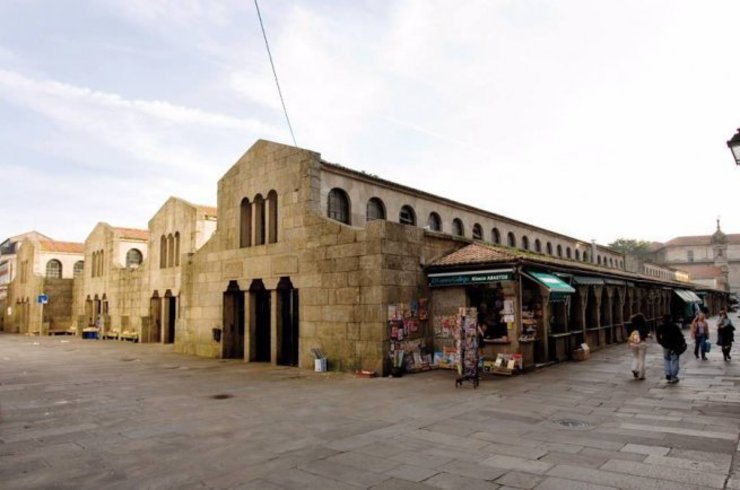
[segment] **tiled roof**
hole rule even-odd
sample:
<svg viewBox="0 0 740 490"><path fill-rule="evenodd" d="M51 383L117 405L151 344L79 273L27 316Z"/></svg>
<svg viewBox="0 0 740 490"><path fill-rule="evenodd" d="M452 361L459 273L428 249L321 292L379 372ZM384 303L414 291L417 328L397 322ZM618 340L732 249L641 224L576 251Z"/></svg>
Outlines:
<svg viewBox="0 0 740 490"><path fill-rule="evenodd" d="M144 240L148 240L149 236L148 230L127 228L114 227L113 230L120 234L121 238L128 239Z"/></svg>
<svg viewBox="0 0 740 490"><path fill-rule="evenodd" d="M199 215L204 214L209 217L217 217L218 215L218 211L216 207L203 205L196 205L197 211Z"/></svg>
<svg viewBox="0 0 740 490"><path fill-rule="evenodd" d="M690 264L682 264L681 267L683 269L691 275L692 279L701 279L714 278L721 277L723 271L718 267L698 264L694 265Z"/></svg>
<svg viewBox="0 0 740 490"><path fill-rule="evenodd" d="M468 265L523 262L556 267L577 272L593 273L601 275L616 276L630 280L646 280L664 283L675 283L675 282L613 268L606 268L591 263L555 257L539 253L484 243L473 243L433 261L429 267L454 268Z"/></svg>
<svg viewBox="0 0 740 490"><path fill-rule="evenodd" d="M664 246L708 246L712 244L712 235L705 235L701 236L684 236L675 238L665 243ZM727 243L740 244L740 234L727 234L726 237Z"/></svg>
<svg viewBox="0 0 740 490"><path fill-rule="evenodd" d="M74 253L84 253L84 243L68 242L64 242L48 240L42 240L38 243L40 243L41 250L51 252Z"/></svg>

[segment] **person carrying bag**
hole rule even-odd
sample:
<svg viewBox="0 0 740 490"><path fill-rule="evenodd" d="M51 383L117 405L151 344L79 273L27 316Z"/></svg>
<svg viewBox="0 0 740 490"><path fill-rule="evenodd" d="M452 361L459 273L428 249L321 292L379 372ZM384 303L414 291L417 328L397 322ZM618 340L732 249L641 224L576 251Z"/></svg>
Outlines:
<svg viewBox="0 0 740 490"><path fill-rule="evenodd" d="M671 315L664 315L662 322L656 329L656 338L658 342L663 348L664 367L666 379L669 384L674 384L679 382L678 374L679 370L679 356L687 350L687 344L681 330L671 319Z"/></svg>
<svg viewBox="0 0 740 490"><path fill-rule="evenodd" d="M630 322L633 328L628 339L628 347L633 351L632 373L634 377L644 381L645 377L645 362L647 346L647 338L649 330L645 318L641 313L637 313L631 318Z"/></svg>

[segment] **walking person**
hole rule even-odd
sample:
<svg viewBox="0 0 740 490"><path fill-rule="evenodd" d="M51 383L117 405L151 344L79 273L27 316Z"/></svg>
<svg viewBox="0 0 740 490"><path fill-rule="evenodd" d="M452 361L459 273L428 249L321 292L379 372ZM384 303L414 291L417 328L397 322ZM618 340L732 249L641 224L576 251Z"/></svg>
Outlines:
<svg viewBox="0 0 740 490"><path fill-rule="evenodd" d="M645 319L642 313L637 313L631 317L631 324L633 329L629 336L628 345L633 353L632 372L634 377L644 381L645 377L645 362L647 346L647 340L649 328Z"/></svg>
<svg viewBox="0 0 740 490"><path fill-rule="evenodd" d="M702 360L707 360L706 353L706 342L709 337L709 326L704 313L700 312L696 316L691 325L690 333L695 342L694 354L697 359L699 358L699 353L701 353Z"/></svg>
<svg viewBox="0 0 740 490"><path fill-rule="evenodd" d="M731 321L728 317L726 312L723 308L719 314L719 318L717 326L717 345L721 347L724 360L727 361L731 360L730 352L734 338L734 332L735 328Z"/></svg>
<svg viewBox="0 0 740 490"><path fill-rule="evenodd" d="M687 350L687 345L681 329L673 322L670 315L665 315L661 323L656 330L656 338L658 342L663 348L664 366L666 379L669 384L674 384L679 382L678 374L679 372L679 359L681 354Z"/></svg>

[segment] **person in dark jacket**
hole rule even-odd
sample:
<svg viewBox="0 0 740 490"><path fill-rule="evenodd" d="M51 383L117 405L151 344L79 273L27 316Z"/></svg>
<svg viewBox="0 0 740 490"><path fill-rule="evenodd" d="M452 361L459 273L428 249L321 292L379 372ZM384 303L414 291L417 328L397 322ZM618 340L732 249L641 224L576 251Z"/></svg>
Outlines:
<svg viewBox="0 0 740 490"><path fill-rule="evenodd" d="M645 377L645 362L647 346L647 339L649 331L649 327L642 313L636 313L630 320L634 332L630 334L629 346L633 353L632 373L634 377L644 381Z"/></svg>
<svg viewBox="0 0 740 490"><path fill-rule="evenodd" d="M679 370L679 360L680 356L687 348L685 339L681 330L672 320L670 315L665 315L661 323L656 329L656 338L658 342L663 348L664 366L666 379L669 384L674 384L679 382L678 374Z"/></svg>
<svg viewBox="0 0 740 490"><path fill-rule="evenodd" d="M717 327L717 345L721 347L725 362L731 360L730 351L732 347L732 343L734 342L734 330L736 329L728 317L726 312L724 309L720 311Z"/></svg>

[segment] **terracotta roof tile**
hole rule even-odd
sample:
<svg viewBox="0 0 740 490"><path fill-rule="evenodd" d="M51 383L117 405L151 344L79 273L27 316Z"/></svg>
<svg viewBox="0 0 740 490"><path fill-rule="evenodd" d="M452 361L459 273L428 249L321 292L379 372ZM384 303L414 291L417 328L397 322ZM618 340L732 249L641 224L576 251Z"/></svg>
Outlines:
<svg viewBox="0 0 740 490"><path fill-rule="evenodd" d="M721 277L723 271L718 267L707 265L695 264L697 265L687 264L682 264L681 267L687 272L691 275L692 279L701 279L714 278Z"/></svg>
<svg viewBox="0 0 740 490"><path fill-rule="evenodd" d="M148 230L127 228L115 227L114 226L113 230L120 234L121 238L128 239L144 240L148 240L149 236Z"/></svg>
<svg viewBox="0 0 740 490"><path fill-rule="evenodd" d="M712 235L705 235L701 236L687 236L677 237L665 243L664 246L708 246L712 244ZM726 237L727 243L740 244L740 234L727 234Z"/></svg>
<svg viewBox="0 0 740 490"><path fill-rule="evenodd" d="M49 240L42 240L39 241L41 249L44 251L52 252L73 253L84 253L84 243L68 242L64 242Z"/></svg>
<svg viewBox="0 0 740 490"><path fill-rule="evenodd" d="M216 207L203 205L196 205L197 210L198 214L202 213L209 217L217 217L218 215L218 211Z"/></svg>

